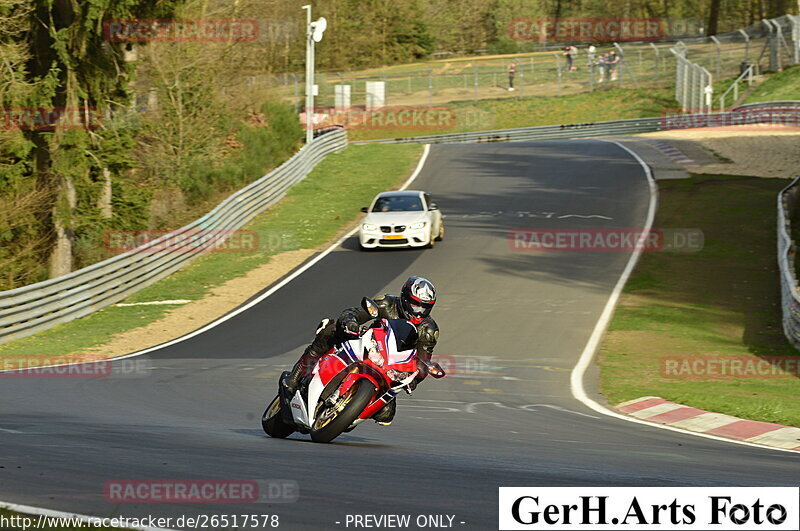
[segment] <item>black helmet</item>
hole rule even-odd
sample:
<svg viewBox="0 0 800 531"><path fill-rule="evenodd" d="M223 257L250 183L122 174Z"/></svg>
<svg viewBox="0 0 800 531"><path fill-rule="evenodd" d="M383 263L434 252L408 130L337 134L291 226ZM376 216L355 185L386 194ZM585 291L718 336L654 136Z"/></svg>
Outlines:
<svg viewBox="0 0 800 531"><path fill-rule="evenodd" d="M406 318L415 324L421 323L423 319L429 315L436 301L435 289L432 283L426 279L421 277L413 276L408 278L402 287L400 297L402 310Z"/></svg>

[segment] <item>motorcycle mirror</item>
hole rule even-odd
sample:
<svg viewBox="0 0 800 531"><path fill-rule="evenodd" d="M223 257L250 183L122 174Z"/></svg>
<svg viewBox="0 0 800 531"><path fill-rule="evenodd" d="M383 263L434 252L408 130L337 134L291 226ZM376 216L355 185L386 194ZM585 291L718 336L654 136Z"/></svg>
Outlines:
<svg viewBox="0 0 800 531"><path fill-rule="evenodd" d="M428 374L437 379L444 377L446 374L444 370L437 362L431 361L424 361L425 364L428 370Z"/></svg>
<svg viewBox="0 0 800 531"><path fill-rule="evenodd" d="M371 299L367 297L364 297L361 302L361 305L364 310L367 311L371 318L377 318L379 314L377 304Z"/></svg>

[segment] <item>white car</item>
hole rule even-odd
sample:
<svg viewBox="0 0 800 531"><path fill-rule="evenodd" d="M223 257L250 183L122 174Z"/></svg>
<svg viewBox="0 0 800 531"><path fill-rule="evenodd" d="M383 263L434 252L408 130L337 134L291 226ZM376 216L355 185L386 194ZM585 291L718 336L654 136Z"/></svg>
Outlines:
<svg viewBox="0 0 800 531"><path fill-rule="evenodd" d="M359 242L362 249L371 249L379 247L432 247L435 241L441 240L444 235L444 229L441 212L428 193L421 191L391 191L377 194L370 207L363 207L361 211L367 213L361 222L359 228Z"/></svg>

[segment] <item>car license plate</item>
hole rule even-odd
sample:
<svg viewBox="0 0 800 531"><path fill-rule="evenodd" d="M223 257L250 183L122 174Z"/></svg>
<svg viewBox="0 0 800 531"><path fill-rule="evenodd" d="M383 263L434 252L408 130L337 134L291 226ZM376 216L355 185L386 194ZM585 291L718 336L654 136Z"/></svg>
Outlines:
<svg viewBox="0 0 800 531"><path fill-rule="evenodd" d="M400 234L390 234L385 236L386 239L393 240L402 239L404 235Z"/></svg>

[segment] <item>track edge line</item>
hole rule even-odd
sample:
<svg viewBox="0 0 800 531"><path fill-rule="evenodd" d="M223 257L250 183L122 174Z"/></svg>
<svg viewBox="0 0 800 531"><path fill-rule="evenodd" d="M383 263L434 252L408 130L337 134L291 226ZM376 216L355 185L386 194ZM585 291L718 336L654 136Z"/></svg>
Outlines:
<svg viewBox="0 0 800 531"><path fill-rule="evenodd" d="M691 431L669 426L645 421L621 414L603 405L589 397L585 391L584 382L585 374L594 359L610 321L621 293L641 255L642 249L635 249L614 288L576 365L571 372L570 379L570 391L574 398L592 410L603 415L629 422L697 437L746 446L759 449L796 453L796 451ZM650 191L650 199L649 208L644 230L649 231L652 227L657 204L658 190L651 167L635 152L618 141L597 139L597 141L612 143L629 153L642 167L647 178Z"/></svg>
<svg viewBox="0 0 800 531"><path fill-rule="evenodd" d="M358 230L358 223L354 228L315 257L282 281L257 298L193 332L159 345L113 358L109 358L102 361L114 361L138 356L162 349L200 334L215 327L267 298L281 288L299 276L329 254ZM38 507L16 504L0 500L0 508L22 513L49 516L55 516L79 518L87 520L99 517L57 511ZM399 189L404 191L418 176L424 166L430 151L430 144L425 144L420 158L412 174ZM148 528L143 527L131 529L146 531L162 528ZM58 367L72 364L58 364L45 367ZM0 371L1 372L12 372L18 369ZM78 362L73 364L87 363L88 362ZM94 360L88 363L95 363L98 361Z"/></svg>

